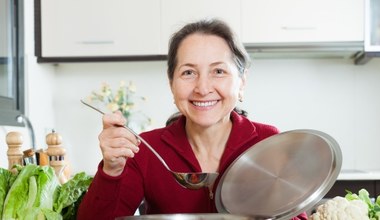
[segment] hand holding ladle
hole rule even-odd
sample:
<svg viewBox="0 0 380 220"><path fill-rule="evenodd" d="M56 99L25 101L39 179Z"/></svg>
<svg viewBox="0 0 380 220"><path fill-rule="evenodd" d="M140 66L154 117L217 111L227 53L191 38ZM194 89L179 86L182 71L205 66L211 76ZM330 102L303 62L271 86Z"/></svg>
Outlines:
<svg viewBox="0 0 380 220"><path fill-rule="evenodd" d="M204 187L208 187L211 188L215 181L219 173L190 172L178 172L172 171L162 157L155 151L153 147L149 146L151 145L145 141L142 137L127 126L122 126L125 128L133 134L138 139L147 146L150 151L158 158L163 165L174 177L179 184L186 188L191 189L199 189ZM81 101L82 103L87 106L97 111L102 114L106 114L104 112L82 100Z"/></svg>

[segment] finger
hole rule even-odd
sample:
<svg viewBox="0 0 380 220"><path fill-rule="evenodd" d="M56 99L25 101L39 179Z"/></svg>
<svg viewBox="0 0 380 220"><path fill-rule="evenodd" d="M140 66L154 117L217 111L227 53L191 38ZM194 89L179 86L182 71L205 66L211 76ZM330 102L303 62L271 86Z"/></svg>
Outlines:
<svg viewBox="0 0 380 220"><path fill-rule="evenodd" d="M138 150L139 140L131 133L126 129L122 127L110 127L108 128L103 130L98 136L99 142L103 143L102 145L114 146L117 147L128 146L132 146L132 147L134 151Z"/></svg>
<svg viewBox="0 0 380 220"><path fill-rule="evenodd" d="M133 133L129 131L130 130L126 128L126 130L127 130L129 134L129 138L130 140L134 140L133 143L138 146L139 144L140 146L141 142ZM124 116L121 111L117 111L113 114L119 115L117 116L121 117L120 122L123 124L117 124L120 125L124 128L127 122L126 118Z"/></svg>
<svg viewBox="0 0 380 220"><path fill-rule="evenodd" d="M130 148L112 148L105 151L104 151L103 155L103 159L106 161L115 162L121 158L127 159L128 158L132 158L136 155L135 154Z"/></svg>
<svg viewBox="0 0 380 220"><path fill-rule="evenodd" d="M105 141L102 142L102 145L107 147L108 148L114 148L112 149L123 148L130 149L131 151L135 153L139 152L139 147L133 143L129 140L125 138L112 138L114 139L109 139Z"/></svg>
<svg viewBox="0 0 380 220"><path fill-rule="evenodd" d="M101 133L99 134L98 138L101 139L107 139L118 138L122 138L131 139L131 141L134 141L134 137L132 133L132 135L123 127L113 125L103 129Z"/></svg>
<svg viewBox="0 0 380 220"><path fill-rule="evenodd" d="M111 139L109 134L108 136L103 133L102 133L99 138L100 144L101 149L104 156L109 156L105 154L107 154L111 151L112 156L119 156L119 155L123 156L123 151L126 149L130 150L131 152L136 153L139 151L139 147L134 144L127 138L118 136L119 137L112 137ZM124 155L128 157L135 156L133 155L132 155L128 152L124 153ZM112 152L117 151L122 152L120 155L120 153L116 155L116 154ZM102 135L106 135L103 138Z"/></svg>
<svg viewBox="0 0 380 220"><path fill-rule="evenodd" d="M103 115L102 119L103 123L103 128L107 128L111 126L124 126L126 122L126 120L123 115L122 115L120 111L118 111L114 113L108 113Z"/></svg>
<svg viewBox="0 0 380 220"><path fill-rule="evenodd" d="M125 122L125 121L124 117L121 121L118 121L121 123L115 124L110 124L112 123L111 121L115 119L113 116L108 115L103 117L109 117L104 119L105 121L103 126L103 130L101 134L101 136L105 137L109 136L110 137L123 137L129 140L135 145L137 146L141 144L141 142L136 136L123 126L121 126L118 124Z"/></svg>

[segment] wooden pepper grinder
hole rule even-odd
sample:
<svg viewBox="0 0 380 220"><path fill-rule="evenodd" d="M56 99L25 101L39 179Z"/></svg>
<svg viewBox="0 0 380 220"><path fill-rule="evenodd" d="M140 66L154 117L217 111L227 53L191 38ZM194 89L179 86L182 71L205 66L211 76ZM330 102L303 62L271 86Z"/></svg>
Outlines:
<svg viewBox="0 0 380 220"><path fill-rule="evenodd" d="M57 133L53 130L51 134L50 132L46 137L46 144L48 145L47 152L47 153L49 157L49 162L50 166L54 168L56 176L57 176L61 184L67 182L67 179L63 172L67 164L66 163L65 158L66 150L61 146L62 142L62 136Z"/></svg>
<svg viewBox="0 0 380 220"><path fill-rule="evenodd" d="M19 132L9 132L6 136L6 140L8 147L7 153L8 159L8 169L11 170L15 164L22 165L23 165L23 153L21 150L23 142L23 137L21 133Z"/></svg>

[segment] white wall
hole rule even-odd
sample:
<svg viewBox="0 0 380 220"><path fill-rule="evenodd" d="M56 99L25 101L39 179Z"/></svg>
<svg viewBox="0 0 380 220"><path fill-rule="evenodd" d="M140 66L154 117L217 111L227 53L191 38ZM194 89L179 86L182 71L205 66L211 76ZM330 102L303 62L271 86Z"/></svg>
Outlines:
<svg viewBox="0 0 380 220"><path fill-rule="evenodd" d="M281 131L304 128L321 130L333 136L341 146L344 158L343 167L349 169L380 169L380 165L376 161L380 151L380 142L375 134L380 133L380 103L379 99L380 89L380 60L373 60L363 66L354 66L351 60L334 59L276 60L255 60L249 74L244 101L241 106L249 112L251 119L258 121L272 124L278 126ZM122 62L118 63L101 63L61 64L56 67L56 85L54 89L54 109L57 131L61 133L66 142L66 146L73 164L73 170L84 170L93 173L101 157L97 141L97 136L101 129L100 114L80 104L79 99L87 96L92 90L97 89L102 82L108 82L116 88L120 80L133 80L137 87L138 93L148 98L143 110L155 121L152 127L158 127L163 125L167 117L175 110L165 74L166 62Z"/></svg>
<svg viewBox="0 0 380 220"><path fill-rule="evenodd" d="M332 135L339 143L343 152L343 169L380 169L380 165L377 161L380 154L380 141L377 137L380 132L380 58L372 60L364 66L353 65L352 60L338 59L255 59L248 78L245 98L241 106L249 112L251 119L275 125L283 131L302 128L317 129ZM138 93L149 98L142 109L153 119L152 128L162 126L167 118L175 109L166 78L166 63L162 61L150 62L117 62L60 64L55 66L51 64L37 64L34 55L32 1L25 1L28 7L26 16L27 30L27 113L35 127L38 146L45 147L45 135L53 128L62 135L65 148L74 172L85 171L93 174L101 157L98 145L97 136L101 129L101 115L94 111L80 104L79 99L86 97L93 89L98 89L103 81L117 87L120 80L131 80L136 84Z"/></svg>
<svg viewBox="0 0 380 220"><path fill-rule="evenodd" d="M287 130L303 128L317 129L332 135L339 143L343 152L343 168L352 169L380 169L377 157L380 152L380 142L377 137L380 131L380 59L374 60L363 66L352 65L352 61L336 59L326 60L285 60L257 60L252 70L247 91L250 96L244 104L245 108L252 112L251 116L260 121L268 122L277 125L282 131Z"/></svg>
<svg viewBox="0 0 380 220"><path fill-rule="evenodd" d="M115 89L118 87L121 80L127 81L132 80L136 86L138 95L145 96L148 100L140 105L142 111L153 119L152 128L163 125L170 114L176 111L170 94L170 90L166 79L164 62L131 62L129 63L94 63L72 64L61 64L56 67L56 82L54 92L54 100L53 102L57 132L61 134L64 140L68 153L69 158L73 165L73 170L84 170L91 173L95 172L97 165L101 158L100 150L97 137L101 129L101 115L97 112L87 107L80 103L80 99L88 97L93 90L98 90L103 82L107 82Z"/></svg>

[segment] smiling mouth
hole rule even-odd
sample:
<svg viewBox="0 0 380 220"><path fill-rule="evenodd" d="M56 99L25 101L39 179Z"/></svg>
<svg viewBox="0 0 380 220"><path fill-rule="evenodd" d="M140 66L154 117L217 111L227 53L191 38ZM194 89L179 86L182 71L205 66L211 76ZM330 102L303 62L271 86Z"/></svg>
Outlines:
<svg viewBox="0 0 380 220"><path fill-rule="evenodd" d="M199 107L209 107L214 105L219 101L209 101L203 102L193 101L192 104Z"/></svg>

